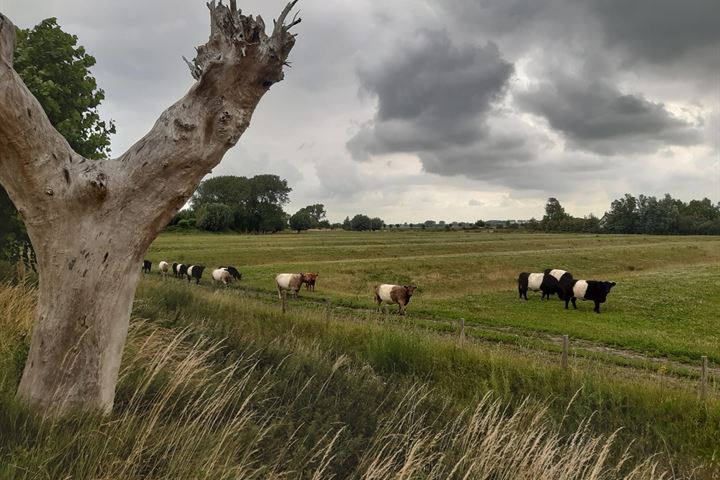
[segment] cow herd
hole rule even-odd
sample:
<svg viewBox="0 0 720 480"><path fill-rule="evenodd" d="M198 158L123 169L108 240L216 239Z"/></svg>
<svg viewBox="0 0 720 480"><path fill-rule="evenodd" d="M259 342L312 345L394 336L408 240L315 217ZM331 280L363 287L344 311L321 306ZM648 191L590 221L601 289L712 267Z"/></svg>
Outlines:
<svg viewBox="0 0 720 480"><path fill-rule="evenodd" d="M404 315L408 303L417 287L410 285L399 285L381 284L374 287L374 294L378 309L382 308L382 304L398 304L398 314ZM304 283L307 291L314 291L319 273L282 273L275 276L275 281L279 298L282 299L284 294L290 293L295 298ZM201 265L190 265L175 263L171 264L162 260L158 265L160 275L165 279L170 273L177 278L186 278L188 282L194 281L199 284L206 267ZM242 275L234 266L224 266L213 270L212 275L213 282L227 286L234 280L241 281ZM150 273L152 268L152 262L144 259L142 267L143 273Z"/></svg>
<svg viewBox="0 0 720 480"><path fill-rule="evenodd" d="M535 273L521 272L518 278L518 290L520 299L527 299L527 290L542 292L541 300L546 298L550 299L551 295L557 294L559 298L565 302L565 307L567 310L571 301L573 306L577 310L576 299L594 301L594 312L600 313L600 304L605 302L610 291L617 283L613 282L592 280L576 280L571 273L564 270L554 269L547 269L542 273Z"/></svg>
<svg viewBox="0 0 720 480"><path fill-rule="evenodd" d="M194 281L199 284L206 267L202 265L190 265L179 263L173 263L171 264L166 261L160 261L158 264L159 273L164 279L171 274L177 278L186 278L188 282ZM242 275L234 266L222 266L212 271L213 282L227 285L234 280L242 280ZM144 259L142 269L143 273L150 273L152 268L152 262Z"/></svg>
<svg viewBox="0 0 720 480"><path fill-rule="evenodd" d="M541 300L556 295L565 302L565 309L569 308L570 302L577 310L576 299L594 301L594 312L600 313L600 304L605 302L610 291L616 284L615 282L575 279L571 273L561 269L547 269L542 273L533 273L523 272L519 274L518 281L519 298L528 300L527 291L542 292ZM413 285L380 284L374 287L374 299L378 309L381 310L383 304L398 304L398 314L404 315L407 306L417 287ZM274 277L279 298L288 293L295 297L304 283L308 291L314 291L319 273L282 273ZM199 284L206 266L200 265L189 265L162 261L158 264L161 275L165 278L171 273L175 278L186 278L188 282ZM242 280L242 275L234 266L221 266L212 271L212 282L228 286L233 280ZM144 259L142 269L144 273L151 273L152 262Z"/></svg>

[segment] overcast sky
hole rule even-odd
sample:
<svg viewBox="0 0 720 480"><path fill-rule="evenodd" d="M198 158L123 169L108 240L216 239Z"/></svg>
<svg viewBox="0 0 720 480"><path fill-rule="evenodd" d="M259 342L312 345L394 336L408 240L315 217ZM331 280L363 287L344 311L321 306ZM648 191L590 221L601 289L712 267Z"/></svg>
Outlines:
<svg viewBox="0 0 720 480"><path fill-rule="evenodd" d="M259 105L249 129L212 175L273 173L287 179L293 189L289 213L311 203L324 203L333 222L361 212L391 221L496 219L542 217L546 198L555 195L572 215L604 214L612 200L625 193L720 199L720 0L300 0L302 23L295 28L299 35L285 80L272 88ZM116 122L118 132L113 138L113 155L119 155L149 130L161 112L187 91L194 81L180 55L191 57L210 32L205 0L128 0L109 2L82 0L0 0L0 10L23 29L54 15L63 29L74 34L98 62L92 72L107 95L101 115ZM274 0L237 1L245 13L260 13L269 25L285 4Z"/></svg>

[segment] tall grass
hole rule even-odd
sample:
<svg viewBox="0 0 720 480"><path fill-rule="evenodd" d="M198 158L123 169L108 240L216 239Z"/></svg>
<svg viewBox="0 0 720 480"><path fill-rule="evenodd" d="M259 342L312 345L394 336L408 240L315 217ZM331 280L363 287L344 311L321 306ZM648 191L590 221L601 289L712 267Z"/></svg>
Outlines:
<svg viewBox="0 0 720 480"><path fill-rule="evenodd" d="M459 409L415 378L389 377L377 373L371 364L291 334L278 340L245 342L236 337L218 341L203 334L204 322L199 318L196 326L180 327L180 311L167 311L155 322L133 320L128 339L113 412L110 416L77 413L54 419L44 418L12 400L21 369L16 357L27 348L35 292L22 287L0 286L0 365L4 380L0 394L0 479L180 479L203 478L224 479L283 478L420 479L611 479L620 478L643 479L672 478L658 467L655 458L631 459L614 434L598 435L591 431L589 418L568 434L550 418L549 406L526 400L513 404L487 393L469 409ZM171 291L164 292L166 303L178 300ZM226 323L244 321L243 316L224 319ZM302 330L302 325L289 325L289 332Z"/></svg>

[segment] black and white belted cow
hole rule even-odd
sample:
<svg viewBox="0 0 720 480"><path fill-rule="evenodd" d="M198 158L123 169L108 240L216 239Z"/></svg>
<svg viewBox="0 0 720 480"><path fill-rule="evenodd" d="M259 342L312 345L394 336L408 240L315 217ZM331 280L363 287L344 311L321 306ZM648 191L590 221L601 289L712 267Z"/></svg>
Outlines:
<svg viewBox="0 0 720 480"><path fill-rule="evenodd" d="M204 270L206 266L197 265L193 265L187 268L186 275L188 282L191 282L193 278L196 280L196 284L199 284Z"/></svg>
<svg viewBox="0 0 720 480"><path fill-rule="evenodd" d="M177 277L182 278L186 276L188 269L188 265L184 264L178 264L177 267Z"/></svg>
<svg viewBox="0 0 720 480"><path fill-rule="evenodd" d="M558 296L561 300L566 300L565 294L568 288L571 288L574 280L572 274L564 270L558 269L546 269L543 273L550 275L556 279L559 283Z"/></svg>
<svg viewBox="0 0 720 480"><path fill-rule="evenodd" d="M228 271L232 277L234 279L238 281L242 280L242 274L235 267L231 266L222 266L217 268L222 269L224 269Z"/></svg>
<svg viewBox="0 0 720 480"><path fill-rule="evenodd" d="M143 273L151 273L151 269L152 263L150 260L144 260L143 263L142 269Z"/></svg>
<svg viewBox="0 0 720 480"><path fill-rule="evenodd" d="M576 299L587 300L595 302L593 311L600 314L600 304L605 302L610 291L616 284L616 282L588 280L574 280L570 286L566 288L565 295L565 308L568 309L569 302L572 302L574 309L577 309L576 303Z"/></svg>
<svg viewBox="0 0 720 480"><path fill-rule="evenodd" d="M560 286L558 280L548 273L533 273L523 272L519 274L518 283L519 298L527 300L527 291L541 291L542 293L541 299L545 299L546 296L549 301L551 295L560 293Z"/></svg>

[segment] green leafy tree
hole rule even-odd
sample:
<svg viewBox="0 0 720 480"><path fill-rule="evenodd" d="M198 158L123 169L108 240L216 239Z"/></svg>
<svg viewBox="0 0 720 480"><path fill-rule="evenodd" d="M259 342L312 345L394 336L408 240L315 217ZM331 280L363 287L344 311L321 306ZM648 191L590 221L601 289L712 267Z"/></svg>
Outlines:
<svg viewBox="0 0 720 480"><path fill-rule="evenodd" d="M88 54L83 47L77 45L77 37L63 31L54 17L43 21L32 29L18 29L16 48L14 52L14 68L30 91L38 100L55 128L61 133L76 152L90 159L105 158L109 152L110 135L115 133L114 121L106 122L100 119L98 107L104 98L104 93L90 73L90 68L96 64L95 58ZM29 250L30 242L19 214L2 186L0 186L0 257L12 260L18 260L18 252Z"/></svg>
<svg viewBox="0 0 720 480"><path fill-rule="evenodd" d="M196 214L194 210L184 209L175 214L168 225L175 226L180 226L180 222L184 222L183 224L187 229L189 225L195 226L196 222Z"/></svg>
<svg viewBox="0 0 720 480"><path fill-rule="evenodd" d="M204 181L199 187L195 193L192 200L193 208L198 209L205 205L212 204L223 204L231 208L233 215L231 227L239 231L252 232L273 232L283 230L287 222L286 215L282 208L289 200L289 195L291 188L287 185L287 181L275 175L259 175L251 178L232 176L224 176L214 177Z"/></svg>
<svg viewBox="0 0 720 480"><path fill-rule="evenodd" d="M258 213L259 219L257 227L254 231L259 232L266 232L273 233L282 231L286 229L288 224L288 216L279 205L264 204L259 207Z"/></svg>
<svg viewBox="0 0 720 480"><path fill-rule="evenodd" d="M370 217L365 215L359 214L354 216L350 222L352 231L367 231L372 229L372 223Z"/></svg>
<svg viewBox="0 0 720 480"><path fill-rule="evenodd" d="M343 230L352 230L352 224L350 219L349 216L346 216L345 220L343 221L342 226Z"/></svg>
<svg viewBox="0 0 720 480"><path fill-rule="evenodd" d="M545 210L545 214L540 223L543 230L548 231L560 231L569 230L568 226L568 222L572 217L568 214L567 214L557 198L552 197L547 200Z"/></svg>
<svg viewBox="0 0 720 480"><path fill-rule="evenodd" d="M614 200L611 204L611 210L606 213L603 224L604 231L611 233L639 233L639 217L638 200L630 194L625 194L623 198Z"/></svg>
<svg viewBox="0 0 720 480"><path fill-rule="evenodd" d="M196 216L196 224L198 228L210 231L223 231L231 228L233 221L233 211L229 206L217 203L212 203L210 204L206 204L198 208Z"/></svg>
<svg viewBox="0 0 720 480"><path fill-rule="evenodd" d="M249 204L252 191L251 186L252 180L245 177L235 176L216 176L208 179L202 182L193 196L192 200L192 204L195 209L207 204L223 204L235 209L242 208L246 208Z"/></svg>
<svg viewBox="0 0 720 480"><path fill-rule="evenodd" d="M381 219L377 217L373 217L372 219L371 217L371 230L375 231L376 230L382 230L385 224L385 222Z"/></svg>
<svg viewBox="0 0 720 480"><path fill-rule="evenodd" d="M290 217L289 222L291 229L297 231L297 233L307 230L314 227L318 223L312 215L303 209L302 209Z"/></svg>
<svg viewBox="0 0 720 480"><path fill-rule="evenodd" d="M304 207L301 211L303 211L311 216L317 225L324 221L326 217L326 213L325 208L323 204L315 204Z"/></svg>
<svg viewBox="0 0 720 480"><path fill-rule="evenodd" d="M23 254L28 251L30 244L24 225L17 210L4 189L0 186L0 257L14 262L19 260L23 257L28 260L28 256Z"/></svg>
<svg viewBox="0 0 720 480"><path fill-rule="evenodd" d="M87 53L83 47L77 45L78 37L64 32L58 24L56 18L48 18L32 29L18 30L16 50L14 56L14 67L28 88L39 101L54 127L63 135L74 150L85 157L93 159L103 158L108 155L110 146L110 135L115 133L114 121L105 122L100 118L98 107L105 98L104 91L98 87L96 81L90 73L90 68L96 64L95 58Z"/></svg>

